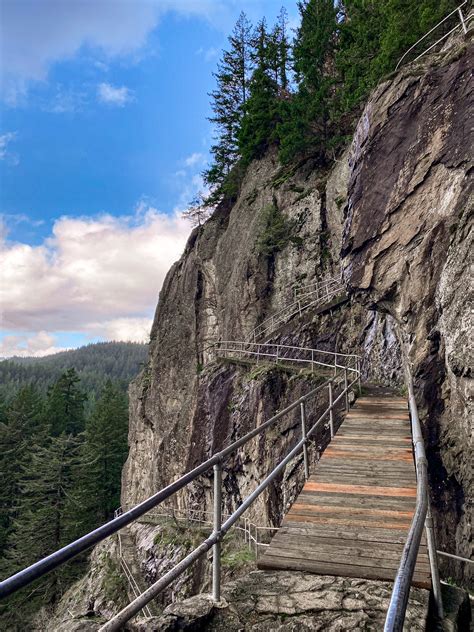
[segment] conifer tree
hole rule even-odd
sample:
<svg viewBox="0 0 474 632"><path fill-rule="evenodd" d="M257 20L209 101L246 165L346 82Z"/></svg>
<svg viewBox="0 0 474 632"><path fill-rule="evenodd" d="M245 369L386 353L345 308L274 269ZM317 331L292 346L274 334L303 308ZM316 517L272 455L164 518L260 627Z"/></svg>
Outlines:
<svg viewBox="0 0 474 632"><path fill-rule="evenodd" d="M82 453L81 472L79 476L76 496L82 507L82 524L78 526L83 530L91 529L113 517L114 510L120 505L121 471L128 453L128 408L126 396L116 384L108 380L86 425L85 440Z"/></svg>
<svg viewBox="0 0 474 632"><path fill-rule="evenodd" d="M37 443L43 443L46 439L46 429L43 423L43 402L41 397L34 387L30 386L22 387L11 402L9 406L4 409L3 419L0 423L0 471L2 475L2 483L0 487L0 558L3 555L19 502L21 469L26 466Z"/></svg>
<svg viewBox="0 0 474 632"><path fill-rule="evenodd" d="M45 412L46 421L50 424L51 432L52 436L57 436L63 433L76 435L84 430L85 422L84 406L87 396L77 387L80 380L74 368L71 368L64 372L52 387L48 391Z"/></svg>
<svg viewBox="0 0 474 632"><path fill-rule="evenodd" d="M328 134L328 125L331 112L331 96L334 82L333 59L337 28L337 10L332 0L305 0L298 3L301 21L293 48L294 69L298 88L298 92L292 100L288 118L279 127L281 146L280 156L284 163L299 153L304 152L309 148L323 150Z"/></svg>
<svg viewBox="0 0 474 632"><path fill-rule="evenodd" d="M238 135L248 94L251 60L251 25L245 13L241 12L229 40L230 49L224 52L215 75L217 87L210 95L212 102L213 116L209 119L216 125L216 143L210 148L213 159L211 166L204 173L204 179L211 189L209 200L210 205L219 201L224 194L233 195L236 191L237 183L231 178L231 173L239 158Z"/></svg>
<svg viewBox="0 0 474 632"><path fill-rule="evenodd" d="M278 91L279 49L274 40L268 34L265 20L261 20L257 26L254 35L254 64L255 68L250 83L249 90L250 94L245 106L245 111L239 135L239 147L244 165L248 164L252 159L261 157L270 143L275 139L274 133L278 120L278 105L277 101Z"/></svg>
<svg viewBox="0 0 474 632"><path fill-rule="evenodd" d="M37 446L31 454L29 462L22 466L19 486L21 494L8 544L8 550L5 563L7 574L15 572L42 558L75 539L78 535L76 515L78 508L72 501L75 472L78 466L80 450L80 438L62 434L51 438L46 446ZM59 569L48 574L32 586L17 593L7 602L8 612L1 618L10 620L13 629L18 605L22 604L20 615L23 625L28 614L40 606L56 602L67 587L83 568L83 558L77 558Z"/></svg>

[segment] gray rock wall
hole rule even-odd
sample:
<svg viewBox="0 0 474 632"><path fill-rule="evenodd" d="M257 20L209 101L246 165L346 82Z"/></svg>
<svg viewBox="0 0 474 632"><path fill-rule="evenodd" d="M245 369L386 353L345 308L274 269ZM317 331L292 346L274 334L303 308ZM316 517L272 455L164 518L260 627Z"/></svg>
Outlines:
<svg viewBox="0 0 474 632"><path fill-rule="evenodd" d="M368 307L390 314L394 330L402 341L405 361L412 371L427 445L432 493L440 548L469 558L472 554L472 519L470 503L472 496L472 377L473 355L472 339L473 313L472 256L472 158L473 140L471 122L473 113L472 48L458 42L431 66L429 59L418 66L409 68L378 88L367 105L356 132L352 152L346 224L342 247L345 279L351 287L354 298ZM449 571L460 578L463 567Z"/></svg>

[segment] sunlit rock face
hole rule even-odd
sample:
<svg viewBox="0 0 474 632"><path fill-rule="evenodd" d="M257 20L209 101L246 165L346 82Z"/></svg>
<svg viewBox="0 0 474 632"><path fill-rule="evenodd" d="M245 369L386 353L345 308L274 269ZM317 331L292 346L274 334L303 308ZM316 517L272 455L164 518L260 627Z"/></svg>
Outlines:
<svg viewBox="0 0 474 632"><path fill-rule="evenodd" d="M467 501L472 495L472 363L473 292L472 277L472 115L473 109L472 48L458 42L430 67L430 61L408 69L376 90L366 107L356 132L352 150L347 212L342 248L345 277L357 301L391 315L403 345L406 363L411 367L427 443L433 501L437 511L437 526L440 548L451 551L455 540L458 554L471 557L472 524Z"/></svg>

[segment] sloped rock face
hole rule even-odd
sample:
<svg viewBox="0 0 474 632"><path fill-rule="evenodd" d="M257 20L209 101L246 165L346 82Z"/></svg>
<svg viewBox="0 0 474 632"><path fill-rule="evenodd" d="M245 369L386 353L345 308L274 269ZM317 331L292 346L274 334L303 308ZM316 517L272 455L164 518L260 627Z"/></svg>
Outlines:
<svg viewBox="0 0 474 632"><path fill-rule="evenodd" d="M401 73L391 82L380 86L367 105L354 139L346 221L342 247L345 278L357 300L369 307L390 314L403 345L406 363L411 367L427 444L432 490L440 548L471 557L472 520L468 499L472 497L472 399L472 315L474 303L472 288L472 155L473 141L471 125L473 111L472 46L464 50L458 43L433 67L421 65Z"/></svg>
<svg viewBox="0 0 474 632"><path fill-rule="evenodd" d="M391 593L391 585L386 582L319 576L297 572L266 572L258 571L224 586L223 603L216 606L205 596L194 597L182 603L169 606L161 617L141 623L132 624L129 628L135 632L171 632L175 630L187 630L217 632L239 632L244 629L256 632L345 632L349 630L359 630L379 632L383 627ZM421 589L412 589L407 612L405 628L411 632L421 632L426 630L429 592Z"/></svg>

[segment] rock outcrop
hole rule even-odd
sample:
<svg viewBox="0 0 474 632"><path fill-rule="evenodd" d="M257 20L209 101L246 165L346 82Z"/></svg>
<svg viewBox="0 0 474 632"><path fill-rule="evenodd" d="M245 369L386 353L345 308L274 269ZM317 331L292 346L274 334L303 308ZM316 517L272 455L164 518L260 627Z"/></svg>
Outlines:
<svg viewBox="0 0 474 632"><path fill-rule="evenodd" d="M406 70L378 88L367 105L356 132L353 147L345 229L342 247L345 278L357 300L371 309L390 314L403 345L404 361L411 368L424 427L433 500L440 548L468 557L472 556L472 518L469 499L473 496L472 439L473 348L472 339L474 296L472 281L473 245L472 151L474 144L471 121L473 116L472 45L466 51L458 45L450 49L432 66L429 60Z"/></svg>
<svg viewBox="0 0 474 632"><path fill-rule="evenodd" d="M309 310L279 329L274 338L283 343L362 354L364 379L402 388L407 365L412 369L426 435L437 530L441 547L469 557L471 528L467 499L472 492L472 470L469 454L472 413L468 400L472 382L470 339L472 297L469 293L469 257L472 252L472 211L470 197L469 128L472 85L468 82L470 50L459 44L436 59L405 70L376 89L363 114L352 144L329 173L308 162L292 170L280 168L273 152L250 166L235 205L222 205L205 225L194 230L182 257L171 269L162 288L152 331L148 365L130 388L130 453L123 473L122 504L126 509L154 493L235 438L254 427L305 391L315 376L215 362L211 346L217 339L242 340L264 319L290 301L293 283L314 282L340 272L341 262L351 299L333 310L316 315ZM269 628L257 621L254 630L333 629L379 629L389 589L385 583L300 576L301 581L326 594L335 607L318 610L319 627L308 627L315 608L299 604L298 597L284 599L258 592L258 574L226 589L236 605L213 614L216 629L240 629L252 606L280 627ZM287 417L268 437L237 453L224 467L225 511L231 511L294 441L300 430L296 415ZM276 525L301 484L301 469L293 462L253 509L250 516L263 525ZM150 580L168 569L176 551L155 545L159 527L131 526L144 575ZM176 510L210 507L210 478L205 476L175 498ZM206 585L206 567L189 576L164 601L188 596ZM92 602L95 614L108 615L111 604L95 600L99 584L85 581L83 604ZM267 247L276 214L286 224L285 238ZM257 603L232 591L246 584L257 591ZM287 621L275 612L276 603L291 610ZM463 571L453 567L448 573L462 579ZM301 627L294 628L295 607ZM313 415L323 403L315 402Z"/></svg>
<svg viewBox="0 0 474 632"><path fill-rule="evenodd" d="M198 596L166 608L161 617L130 626L133 632L171 632L175 630L190 630L212 632L238 632L242 630L252 630L256 632L345 632L355 630L378 632L382 630L391 594L391 584L386 582L319 576L297 572L276 571L272 572L257 571L226 585L224 589L222 603L216 606L206 595ZM427 590L415 589L411 592L406 621L406 629L412 632L421 632L426 630L429 594Z"/></svg>

